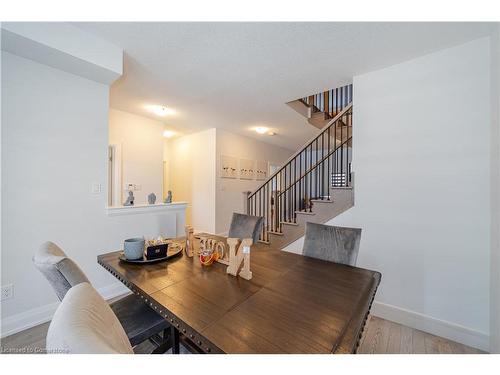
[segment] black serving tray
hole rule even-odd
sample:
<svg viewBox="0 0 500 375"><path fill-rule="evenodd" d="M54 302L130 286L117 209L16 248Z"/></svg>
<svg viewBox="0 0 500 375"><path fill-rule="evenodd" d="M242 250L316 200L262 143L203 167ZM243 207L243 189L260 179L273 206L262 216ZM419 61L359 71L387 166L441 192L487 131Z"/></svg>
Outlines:
<svg viewBox="0 0 500 375"><path fill-rule="evenodd" d="M167 251L167 256L159 258L153 259L146 259L145 255L143 258L132 260L125 258L125 256L123 252L120 254L119 259L124 262L128 263L141 264L150 264L168 260L169 259L174 257L182 253L182 247L180 246L169 246L168 250Z"/></svg>

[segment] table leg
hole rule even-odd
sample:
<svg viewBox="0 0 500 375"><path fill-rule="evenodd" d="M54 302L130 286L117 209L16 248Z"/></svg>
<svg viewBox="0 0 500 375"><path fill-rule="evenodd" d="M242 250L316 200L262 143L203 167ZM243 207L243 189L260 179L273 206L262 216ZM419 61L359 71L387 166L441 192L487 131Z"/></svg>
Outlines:
<svg viewBox="0 0 500 375"><path fill-rule="evenodd" d="M171 326L171 333L170 337L172 341L172 354L179 354L180 350L180 344L179 331L173 326Z"/></svg>

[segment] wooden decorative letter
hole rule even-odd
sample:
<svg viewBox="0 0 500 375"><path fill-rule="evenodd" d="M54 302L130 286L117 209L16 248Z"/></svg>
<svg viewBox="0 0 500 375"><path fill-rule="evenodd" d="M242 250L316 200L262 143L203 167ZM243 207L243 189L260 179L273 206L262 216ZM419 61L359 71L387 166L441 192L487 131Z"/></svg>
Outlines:
<svg viewBox="0 0 500 375"><path fill-rule="evenodd" d="M248 238L241 241L236 238L228 238L227 243L229 246L229 265L227 268L227 273L237 277L238 273L243 279L250 280L252 277L252 273L250 270L250 248L253 243L253 240Z"/></svg>
<svg viewBox="0 0 500 375"><path fill-rule="evenodd" d="M193 257L194 253L194 231L193 227L189 226L186 226L185 231L186 229L186 245L185 249L187 257Z"/></svg>

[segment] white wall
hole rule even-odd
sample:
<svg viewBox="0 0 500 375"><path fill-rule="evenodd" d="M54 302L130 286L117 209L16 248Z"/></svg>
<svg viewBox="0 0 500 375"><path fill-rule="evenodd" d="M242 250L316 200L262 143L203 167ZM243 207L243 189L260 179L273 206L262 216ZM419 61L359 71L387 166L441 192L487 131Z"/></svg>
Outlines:
<svg viewBox="0 0 500 375"><path fill-rule="evenodd" d="M140 204L147 203L147 197L150 193L154 193L157 198L157 202L161 202L163 191L163 173L164 139L162 135L164 128L163 123L140 116L118 110L110 109L109 114L109 143L121 145L122 183L122 196L126 198L123 192L126 184L131 183L137 185L141 185L141 190L133 192L137 203Z"/></svg>
<svg viewBox="0 0 500 375"><path fill-rule="evenodd" d="M216 148L216 129L212 128L204 131L173 139L168 142L168 154L170 178L170 186L174 201L185 201L189 203L186 213L186 223L193 226L198 231L204 231L215 233L215 205L216 196L215 192Z"/></svg>
<svg viewBox="0 0 500 375"><path fill-rule="evenodd" d="M221 129L217 129L217 148L216 152L217 156L216 203L216 218L215 233L226 233L229 229L231 217L233 212L243 212L244 208L244 204L243 191L253 191L261 185L264 181L220 178L220 171L221 155L232 156L238 158L271 162L272 164L279 165L283 164L293 152L287 149L281 148L270 144L246 137L240 136Z"/></svg>
<svg viewBox="0 0 500 375"><path fill-rule="evenodd" d="M213 233L227 233L232 212L243 212L243 192L256 189L263 182L254 180L224 179L219 177L219 169L215 167L220 163L220 155L225 155L256 160L264 160L279 164L283 163L292 152L269 144L215 128L169 140L167 144L165 159L168 159L169 179L169 185L175 201L187 201L189 205L186 215L186 222L198 231L205 231Z"/></svg>
<svg viewBox="0 0 500 375"><path fill-rule="evenodd" d="M489 327L490 183L490 72L489 39L481 39L377 71L354 77L353 169L355 173L355 207L328 223L334 225L355 226L363 229L358 265L382 272L382 280L373 310L377 314L487 350ZM298 241L287 250L300 251L302 242Z"/></svg>
<svg viewBox="0 0 500 375"><path fill-rule="evenodd" d="M500 201L499 197L500 189L500 122L499 110L500 106L499 98L500 88L500 28L497 24L497 28L491 39L491 105L492 109L491 130L491 193L490 191L492 213L491 218L491 254L490 261L491 265L490 290L490 352L495 353L500 353Z"/></svg>
<svg viewBox="0 0 500 375"><path fill-rule="evenodd" d="M1 284L14 284L14 298L2 302L1 321L3 334L49 319L55 308L57 299L49 284L31 263L32 255L41 243L50 239L59 244L83 269L93 284L107 296L121 292L125 289L96 262L96 255L121 248L122 240L133 236L176 235L175 214L168 217L151 214L108 217L105 210L107 199L106 191L108 132L108 97L109 87L2 51L1 113L2 127L1 151L2 195ZM104 190L98 194L91 194L91 183L100 183Z"/></svg>

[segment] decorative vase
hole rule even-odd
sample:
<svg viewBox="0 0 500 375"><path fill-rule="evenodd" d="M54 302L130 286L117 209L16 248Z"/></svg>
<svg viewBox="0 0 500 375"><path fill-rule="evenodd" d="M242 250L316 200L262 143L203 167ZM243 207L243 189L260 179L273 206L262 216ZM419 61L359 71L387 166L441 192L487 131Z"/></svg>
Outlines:
<svg viewBox="0 0 500 375"><path fill-rule="evenodd" d="M153 193L152 193L148 195L148 203L151 204L155 204L156 200L156 195Z"/></svg>
<svg viewBox="0 0 500 375"><path fill-rule="evenodd" d="M139 259L143 257L144 251L145 242L144 238L129 238L131 239L126 239L124 242L124 254L127 259L134 260Z"/></svg>

